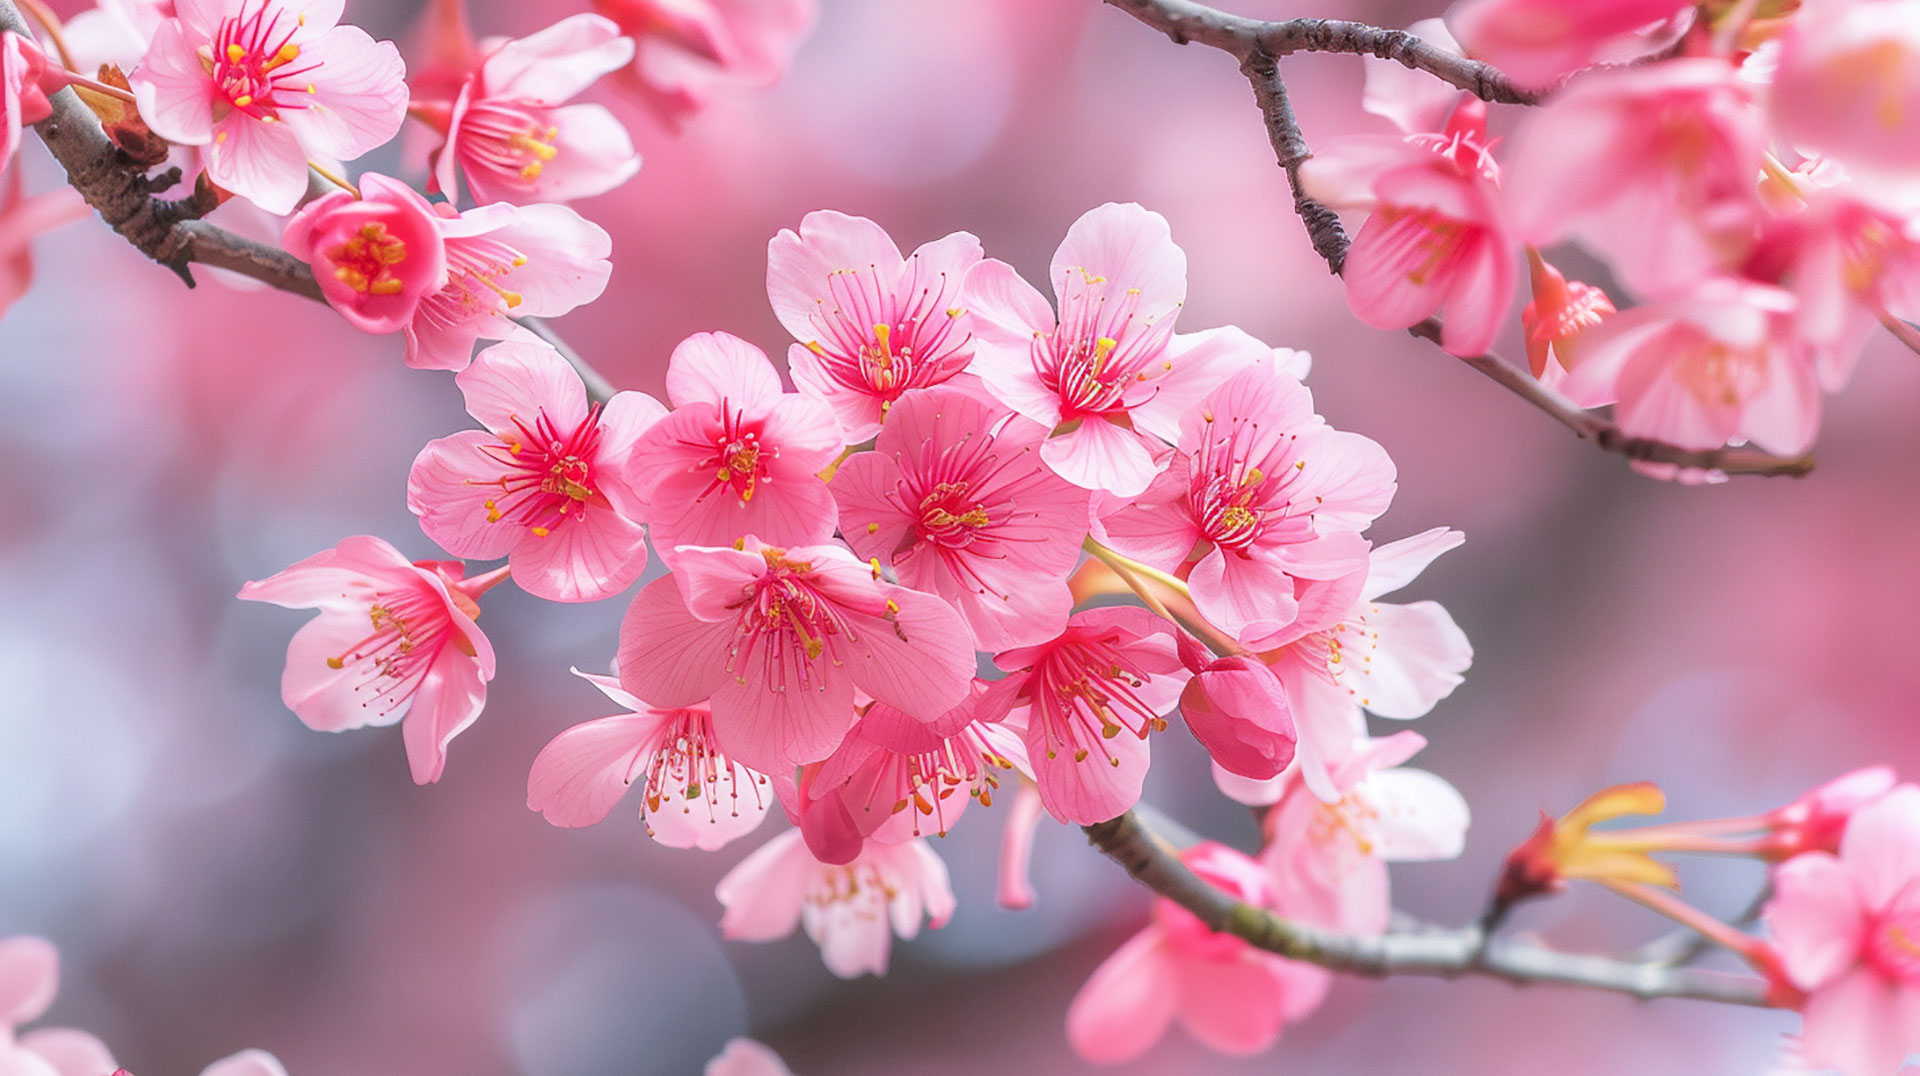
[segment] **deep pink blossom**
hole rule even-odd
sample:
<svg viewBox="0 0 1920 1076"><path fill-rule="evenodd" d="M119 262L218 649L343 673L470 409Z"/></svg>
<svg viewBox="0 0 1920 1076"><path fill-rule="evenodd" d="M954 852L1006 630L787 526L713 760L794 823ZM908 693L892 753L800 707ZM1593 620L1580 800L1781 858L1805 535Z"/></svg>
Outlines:
<svg viewBox="0 0 1920 1076"><path fill-rule="evenodd" d="M1154 902L1153 922L1100 965L1071 1002L1067 1017L1067 1036L1076 1054L1092 1063L1117 1063L1137 1058L1153 1046L1175 1020L1207 1047L1226 1054L1249 1055L1268 1049L1288 1023L1302 1018L1321 1005L1331 984L1331 972L1256 948L1233 935L1216 933L1175 902L1162 897ZM1206 842L1182 851L1181 858L1194 872L1235 899L1259 907L1274 907L1274 895L1267 876L1256 862L1222 845Z"/></svg>
<svg viewBox="0 0 1920 1076"><path fill-rule="evenodd" d="M1673 40L1671 24L1692 13L1687 0L1464 0L1449 11L1446 21L1469 55L1491 64L1524 85L1546 89L1566 75L1598 62L1626 62Z"/></svg>
<svg viewBox="0 0 1920 1076"><path fill-rule="evenodd" d="M1776 131L1797 150L1828 155L1844 164L1857 181L1893 202L1911 208L1915 202L1914 183L1920 176L1920 3L1915 0L1807 0L1787 26L1781 42L1769 102Z"/></svg>
<svg viewBox="0 0 1920 1076"><path fill-rule="evenodd" d="M1763 912L1787 978L1805 994L1800 1051L1810 1068L1837 1070L1845 1076L1880 1076L1901 1070L1907 1057L1920 1049L1920 787L1904 784L1852 816L1837 854L1811 852L1792 858L1773 871L1774 896Z"/></svg>
<svg viewBox="0 0 1920 1076"><path fill-rule="evenodd" d="M771 545L817 545L832 536L836 515L833 496L817 474L831 464L844 447L832 414L825 404L803 395L783 392L778 373L759 348L726 333L700 333L686 339L673 351L665 381L674 412L652 427L632 456L630 480L646 505L656 547L671 564L677 545L723 546L749 534Z"/></svg>
<svg viewBox="0 0 1920 1076"><path fill-rule="evenodd" d="M1186 256L1174 242L1166 219L1137 205L1108 203L1079 217L1053 256L1049 275L1058 303L1058 317L1042 295L1002 261L984 260L968 276L965 307L972 313L976 356L971 369L1004 404L1052 432L1041 448L1041 458L1061 476L1081 486L1129 497L1141 493L1167 462L1163 443L1178 440L1180 418L1200 399L1245 366L1273 354L1272 350L1234 327L1179 336L1173 328L1186 291Z"/></svg>
<svg viewBox="0 0 1920 1076"><path fill-rule="evenodd" d="M1275 778L1288 768L1297 752L1298 736L1285 690L1269 668L1252 655L1243 654L1215 657L1182 632L1176 639L1182 662L1193 675L1180 699L1181 714L1196 738L1206 748L1215 765L1239 777L1257 781Z"/></svg>
<svg viewBox="0 0 1920 1076"><path fill-rule="evenodd" d="M682 547L674 573L642 588L623 621L618 656L621 683L629 692L657 707L678 709L711 699L714 728L727 755L771 775L826 758L838 746L855 720L855 688L922 721L934 721L966 699L976 661L964 625L948 605L931 595L884 582L840 546L773 547L748 536L738 548Z"/></svg>
<svg viewBox="0 0 1920 1076"><path fill-rule="evenodd" d="M1129 607L1099 607L1074 614L1059 637L1042 644L1006 650L995 657L995 664L1010 675L992 684L979 710L985 720L1010 711L1009 723L1023 729L1028 757L1045 806L1058 820L1087 825L1113 818L1137 803L1149 764L1148 733L1166 728L1165 715L1173 709L1190 675L1177 657L1172 626L1145 610Z"/></svg>
<svg viewBox="0 0 1920 1076"><path fill-rule="evenodd" d="M1501 199L1499 170L1491 154L1485 128L1485 105L1463 98L1442 131L1405 136L1365 135L1332 141L1301 166L1301 183L1315 198L1335 208L1365 208L1372 213L1352 242L1342 273L1350 309L1362 322L1383 329L1403 329L1445 310L1442 346L1453 354L1467 356L1482 354L1504 323L1516 285L1514 258L1517 245Z"/></svg>
<svg viewBox="0 0 1920 1076"><path fill-rule="evenodd" d="M798 342L789 350L789 368L797 389L832 405L848 444L862 443L878 433L887 408L905 392L944 383L961 374L972 360L970 320L961 302L966 275L983 257L978 239L962 231L925 244L905 258L885 231L868 219L819 210L804 217L798 233L784 229L769 243L767 288L774 313Z"/></svg>
<svg viewBox="0 0 1920 1076"><path fill-rule="evenodd" d="M59 957L54 945L41 937L22 935L0 939L0 1071L10 1076L103 1076L117 1068L111 1053L99 1039L86 1032L62 1027L42 1028L18 1036L19 1027L40 1018L52 1004L59 987Z"/></svg>
<svg viewBox="0 0 1920 1076"><path fill-rule="evenodd" d="M333 731L401 723L412 776L418 785L438 781L445 767L447 744L479 716L495 666L494 650L475 622L478 594L499 580L497 573L466 580L459 562L411 562L382 539L357 535L265 579L243 585L241 599L270 602L289 608L315 608L321 613L293 635L282 681L283 700L311 729Z"/></svg>
<svg viewBox="0 0 1920 1076"><path fill-rule="evenodd" d="M11 32L0 32L0 171L7 169L20 144L23 126L38 123L52 114L45 83L49 65L39 46L30 39Z"/></svg>
<svg viewBox="0 0 1920 1076"><path fill-rule="evenodd" d="M1756 188L1766 142L1763 112L1735 67L1722 60L1698 57L1596 72L1577 81L1527 117L1510 158L1505 187L1513 223L1525 242L1541 247L1570 236L1611 261L1627 286L1645 296L1680 288L1743 257L1763 212Z"/></svg>
<svg viewBox="0 0 1920 1076"><path fill-rule="evenodd" d="M43 233L92 214L79 192L65 185L31 197L23 195L23 178L19 169L13 169L0 176L0 318L29 290L34 278L33 240Z"/></svg>
<svg viewBox="0 0 1920 1076"><path fill-rule="evenodd" d="M1101 518L1104 543L1126 555L1161 570L1186 576L1196 606L1207 620L1232 635L1265 635L1284 628L1297 616L1296 581L1335 579L1366 566L1369 545L1359 536L1389 505L1396 488L1394 465L1380 445L1361 435L1333 430L1314 413L1311 393L1294 378L1264 362L1242 372L1210 394L1182 420L1178 448L1168 466L1140 496Z"/></svg>
<svg viewBox="0 0 1920 1076"><path fill-rule="evenodd" d="M602 821L636 780L645 784L639 813L653 839L670 847L714 850L754 830L776 798L768 778L728 758L719 747L708 708L700 706L666 709L651 708L621 688L616 679L574 671L629 712L576 724L558 735L538 754L529 773L527 805L555 825L568 828L592 825Z"/></svg>
<svg viewBox="0 0 1920 1076"><path fill-rule="evenodd" d="M329 304L362 331L378 334L397 332L413 320L422 301L448 284L446 244L440 235L440 216L408 186L383 175L368 173L359 178L360 198L348 191L334 191L308 204L287 221L282 240L287 252L311 264L316 281Z"/></svg>
<svg viewBox="0 0 1920 1076"><path fill-rule="evenodd" d="M454 555L479 561L508 557L514 580L526 591L554 601L591 601L616 594L638 579L648 561L639 498L629 483L628 459L643 434L666 410L642 392L619 392L607 404L589 404L582 378L552 347L539 342L507 341L486 349L456 378L470 414L486 428L431 441L416 458L408 480L407 502L429 537Z"/></svg>
<svg viewBox="0 0 1920 1076"><path fill-rule="evenodd" d="M175 16L162 23L130 81L143 119L161 136L179 144L206 147L205 162L211 181L275 213L290 213L308 188L308 158L353 159L393 139L402 123L408 98L402 60L392 42L377 42L357 27L337 25L344 0L175 0Z"/></svg>
<svg viewBox="0 0 1920 1076"><path fill-rule="evenodd" d="M1549 384L1557 384L1578 360L1579 346L1586 332L1617 311L1612 301L1602 289L1581 281L1568 281L1558 269L1544 259L1534 247L1527 248L1533 297L1521 313L1530 372Z"/></svg>
<svg viewBox="0 0 1920 1076"><path fill-rule="evenodd" d="M637 42L632 66L625 74L624 83L669 124L676 126L703 107L719 86L769 87L779 81L817 17L815 0L592 0L592 7Z"/></svg>
<svg viewBox="0 0 1920 1076"><path fill-rule="evenodd" d="M461 176L474 202L560 202L602 194L635 175L641 163L625 127L603 105L566 103L603 75L627 65L635 47L610 20L579 13L529 36L497 44L458 88L452 101L413 101L412 110L440 130L446 141L436 152L432 188L454 196Z"/></svg>
<svg viewBox="0 0 1920 1076"><path fill-rule="evenodd" d="M902 584L938 595L954 606L969 625L978 649L991 651L1041 642L1060 633L1074 601L1067 584L1089 526L1089 492L1058 477L1040 459L1043 428L963 391L941 388L907 395L892 407L872 452L854 454L841 464L831 484L846 541L856 554L893 568Z"/></svg>
<svg viewBox="0 0 1920 1076"><path fill-rule="evenodd" d="M924 839L897 844L869 843L857 859L844 865L823 865L811 855L799 831L789 829L749 855L719 882L715 894L726 910L721 922L722 935L732 940L769 941L785 937L799 924L819 947L827 968L841 978L886 974L893 935L909 940L917 935L924 917L933 930L945 926L955 907L947 868Z"/></svg>

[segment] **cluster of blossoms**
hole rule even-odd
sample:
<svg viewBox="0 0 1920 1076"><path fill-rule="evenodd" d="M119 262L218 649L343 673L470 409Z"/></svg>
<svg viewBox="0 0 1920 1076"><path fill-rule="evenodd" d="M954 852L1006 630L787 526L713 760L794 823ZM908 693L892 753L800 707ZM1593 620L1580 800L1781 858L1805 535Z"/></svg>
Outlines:
<svg viewBox="0 0 1920 1076"><path fill-rule="evenodd" d="M1819 429L1822 393L1843 387L1871 330L1882 324L1911 346L1920 344L1910 321L1920 317L1920 158L1914 148L1920 113L1920 7L1909 0L1818 0L1696 4L1687 0L1462 0L1447 16L1412 27L1427 42L1494 63L1519 83L1551 94L1521 121L1510 152L1497 152L1482 102L1388 61L1371 61L1366 105L1405 132L1332 141L1301 169L1308 190L1331 206L1370 210L1344 265L1345 289L1355 315L1378 328L1403 328L1444 311L1443 346L1461 356L1479 355L1491 344L1515 302L1522 251L1531 269L1532 298L1521 315L1531 369L1582 406L1612 405L1622 431L1694 450L1747 442L1784 456L1805 452ZM1611 268L1611 289L1567 279L1541 252L1571 239ZM1674 475L1672 466L1641 465L1655 474Z"/></svg>

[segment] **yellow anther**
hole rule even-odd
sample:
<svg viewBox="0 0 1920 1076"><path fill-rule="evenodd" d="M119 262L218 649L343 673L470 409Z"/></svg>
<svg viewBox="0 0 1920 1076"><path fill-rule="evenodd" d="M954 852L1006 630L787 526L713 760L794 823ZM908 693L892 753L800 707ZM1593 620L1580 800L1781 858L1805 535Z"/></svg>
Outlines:
<svg viewBox="0 0 1920 1076"><path fill-rule="evenodd" d="M325 659L328 666L333 669L338 670L344 668L344 661L338 657L329 657Z"/></svg>
<svg viewBox="0 0 1920 1076"><path fill-rule="evenodd" d="M549 529L545 527L536 526L531 528L531 532L537 537L543 538L548 537L551 533Z"/></svg>
<svg viewBox="0 0 1920 1076"><path fill-rule="evenodd" d="M229 44L226 49L226 54L229 62L235 63L239 63L244 60L246 53L245 49L237 44Z"/></svg>

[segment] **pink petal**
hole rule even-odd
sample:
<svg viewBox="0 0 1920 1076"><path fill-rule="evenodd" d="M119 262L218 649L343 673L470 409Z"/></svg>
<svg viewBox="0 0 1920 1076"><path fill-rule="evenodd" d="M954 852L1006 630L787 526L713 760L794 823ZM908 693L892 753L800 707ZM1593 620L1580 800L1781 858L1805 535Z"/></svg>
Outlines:
<svg viewBox="0 0 1920 1076"><path fill-rule="evenodd" d="M642 437L667 414L664 406L647 394L634 391L616 392L602 410L600 417L601 439L595 483L617 512L632 520L645 521L645 504L630 469Z"/></svg>
<svg viewBox="0 0 1920 1076"><path fill-rule="evenodd" d="M585 419L589 407L582 378L553 347L542 342L511 340L491 345L472 358L472 364L455 377L469 414L486 429L516 435L515 417L530 426L542 409L561 429L571 429Z"/></svg>
<svg viewBox="0 0 1920 1076"><path fill-rule="evenodd" d="M1180 441L1182 423L1201 401L1243 372L1256 367L1273 367L1276 351L1238 328L1231 326L1172 336L1164 359L1173 366L1170 372L1154 381L1153 396L1132 406L1129 412L1136 428L1168 442Z"/></svg>
<svg viewBox="0 0 1920 1076"><path fill-rule="evenodd" d="M544 204L501 208L509 209L508 224L491 232L491 237L516 249L527 261L496 278L502 285L521 295L523 302L512 310L518 316L555 317L600 297L610 276L611 237L602 229L566 206ZM464 215L470 218L481 211L473 210Z"/></svg>
<svg viewBox="0 0 1920 1076"><path fill-rule="evenodd" d="M776 1052L752 1039L737 1037L728 1041L722 1053L708 1062L701 1076L795 1076Z"/></svg>
<svg viewBox="0 0 1920 1076"><path fill-rule="evenodd" d="M1808 852L1779 865L1773 873L1774 894L1765 907L1764 916L1787 973L1795 985L1804 990L1818 990L1858 963L1867 937L1861 893L1850 871L1836 856L1823 852Z"/></svg>
<svg viewBox="0 0 1920 1076"><path fill-rule="evenodd" d="M1381 858L1394 862L1456 859L1461 854L1470 818L1469 806L1457 790L1445 780L1424 770L1397 768L1378 771L1367 781L1367 801L1377 814L1373 821L1374 851Z"/></svg>
<svg viewBox="0 0 1920 1076"><path fill-rule="evenodd" d="M706 701L722 682L730 680L726 670L727 654L736 634L733 621L709 623L691 615L673 576L664 576L642 587L622 621L617 658L622 686L654 706L670 708L689 706Z"/></svg>
<svg viewBox="0 0 1920 1076"><path fill-rule="evenodd" d="M684 784L670 783L654 792L662 799L659 809L646 809L645 816L652 839L667 847L714 851L753 831L764 820L775 800L767 778L730 759L716 771L716 777L697 791ZM697 781L705 778L697 772L690 775Z"/></svg>
<svg viewBox="0 0 1920 1076"><path fill-rule="evenodd" d="M274 1055L258 1049L248 1049L219 1060L204 1069L200 1076L288 1076L286 1068Z"/></svg>
<svg viewBox="0 0 1920 1076"><path fill-rule="evenodd" d="M1265 1050L1277 1039L1283 1027L1287 992L1284 978L1275 974L1280 958L1244 947L1230 959L1188 959L1175 962L1180 1003L1178 1015L1183 1026L1210 1049L1233 1056L1245 1056Z"/></svg>
<svg viewBox="0 0 1920 1076"><path fill-rule="evenodd" d="M898 278L905 259L886 231L870 219L822 209L805 215L798 232L783 229L768 245L767 295L782 326L801 344L820 339L823 315L836 309L828 287L829 277L836 273L864 274L870 289L887 295Z"/></svg>
<svg viewBox="0 0 1920 1076"><path fill-rule="evenodd" d="M1158 442L1098 417L1087 418L1077 429L1048 439L1041 447L1041 457L1056 474L1082 488L1105 491L1121 497L1133 497L1145 491L1164 464L1155 458Z"/></svg>
<svg viewBox="0 0 1920 1076"><path fill-rule="evenodd" d="M510 558L513 578L520 587L535 596L558 602L596 601L620 593L642 576L648 560L643 526L620 515L609 506L589 505L583 517L569 518L543 537L529 532L516 545Z"/></svg>
<svg viewBox="0 0 1920 1076"><path fill-rule="evenodd" d="M140 115L154 132L171 141L187 145L206 145L214 139L212 105L215 90L211 78L201 63L185 24L171 19L160 24L144 58L130 79Z"/></svg>
<svg viewBox="0 0 1920 1076"><path fill-rule="evenodd" d="M1869 908L1885 909L1920 876L1920 787L1905 783L1854 814L1842 839L1841 856L1858 883L1861 897Z"/></svg>
<svg viewBox="0 0 1920 1076"><path fill-rule="evenodd" d="M369 726L388 726L404 718L414 700L403 700L390 711L379 710L364 701L368 692L361 690L370 672L363 662L349 662L336 670L328 662L341 657L368 635L368 618L364 609L353 611L324 611L295 632L290 641L282 681L283 702L311 729L334 732Z"/></svg>
<svg viewBox="0 0 1920 1076"><path fill-rule="evenodd" d="M768 570L768 563L758 548L743 549L729 547L687 547L680 549L674 578L677 582L680 595L690 613L701 620L731 624L737 621L740 600L752 593Z"/></svg>
<svg viewBox="0 0 1920 1076"><path fill-rule="evenodd" d="M1249 554L1215 547L1195 565L1189 579L1195 604L1208 621L1237 637L1249 626L1264 634L1284 628L1296 618L1298 612L1293 578L1277 560L1259 549Z"/></svg>
<svg viewBox="0 0 1920 1076"><path fill-rule="evenodd" d="M1410 164L1425 165L1432 152L1397 135L1359 135L1334 140L1303 163L1299 172L1303 188L1314 199L1334 208L1372 208L1375 203L1374 187L1381 174Z"/></svg>
<svg viewBox="0 0 1920 1076"><path fill-rule="evenodd" d="M1032 907L1036 899L1030 877L1030 872L1034 834L1044 810L1037 788L1030 779L1020 779L1004 824L998 863L998 878L997 901L1003 907L1020 911Z"/></svg>
<svg viewBox="0 0 1920 1076"><path fill-rule="evenodd" d="M625 714L584 722L562 732L543 748L532 764L528 779L527 808L541 813L553 825L570 828L588 826L602 821L640 775L659 719L647 714Z"/></svg>
<svg viewBox="0 0 1920 1076"><path fill-rule="evenodd" d="M216 124L212 141L204 152L208 176L220 186L250 200L268 213L283 214L292 212L307 189L308 166L306 154L293 130L285 123L267 123L240 112L233 112Z"/></svg>
<svg viewBox="0 0 1920 1076"><path fill-rule="evenodd" d="M1063 296L1064 282L1084 270L1091 275L1107 278L1107 289L1113 293L1138 289L1139 317L1151 321L1173 317L1186 296L1186 256L1173 241L1167 219L1134 203L1107 203L1082 215L1069 229L1050 264L1050 277L1057 296Z"/></svg>
<svg viewBox="0 0 1920 1076"><path fill-rule="evenodd" d="M1149 741L1125 732L1091 746L1085 758L1076 762L1073 750L1064 747L1057 751L1050 748L1040 728L1040 718L1034 716L1025 739L1043 805L1057 820L1083 826L1112 819L1139 803L1150 761Z"/></svg>
<svg viewBox="0 0 1920 1076"><path fill-rule="evenodd" d="M1074 997L1067 1012L1067 1036L1076 1054L1093 1064L1112 1064L1130 1060L1143 1054L1163 1036L1174 1015L1179 996L1170 986L1176 971L1159 927L1151 927L1132 937L1102 963Z"/></svg>
<svg viewBox="0 0 1920 1076"><path fill-rule="evenodd" d="M797 927L813 874L820 868L806 849L798 830L788 830L774 837L743 859L717 885L715 895L726 909L720 924L722 935L730 940L769 941L788 936Z"/></svg>
<svg viewBox="0 0 1920 1076"><path fill-rule="evenodd" d="M1418 576L1440 555L1464 542L1464 533L1440 526L1411 537L1376 547L1372 552L1369 571L1362 597L1369 601L1401 588Z"/></svg>
<svg viewBox="0 0 1920 1076"><path fill-rule="evenodd" d="M1183 694L1182 714L1195 737L1205 747L1215 763L1232 774L1254 780L1266 780L1279 775L1290 764L1296 752L1297 739L1288 698L1279 682L1269 670L1252 658L1224 659L1196 677Z"/></svg>
<svg viewBox="0 0 1920 1076"><path fill-rule="evenodd" d="M1393 60L1369 56L1363 59L1366 83L1361 105L1365 111L1389 119L1405 134L1439 131L1461 95L1458 89ZM1459 55L1461 50L1441 18L1430 18L1417 21L1409 27L1409 32L1443 51Z"/></svg>
<svg viewBox="0 0 1920 1076"><path fill-rule="evenodd" d="M680 342L670 358L666 381L669 398L675 408L696 402L719 405L724 401L729 409L756 411L771 405L783 392L779 377L764 352L746 341L723 332L698 333Z"/></svg>
<svg viewBox="0 0 1920 1076"><path fill-rule="evenodd" d="M19 1044L22 1049L38 1056L52 1066L59 1076L100 1076L115 1072L118 1066L111 1052L100 1039L88 1032L70 1028L55 1027L37 1029L21 1037Z"/></svg>
<svg viewBox="0 0 1920 1076"><path fill-rule="evenodd" d="M805 680L792 668L776 670L779 679L768 678L768 662L757 660L723 678L711 693L714 730L726 754L753 769L768 773L785 773L800 765L825 759L838 747L855 721L854 682L846 676L823 671L825 660L814 662L814 674ZM806 659L794 655L787 660L794 666Z"/></svg>
<svg viewBox="0 0 1920 1076"><path fill-rule="evenodd" d="M15 1027L39 1018L51 1004L58 991L59 969L58 951L51 942L37 936L17 935L0 940L0 1025Z"/></svg>
<svg viewBox="0 0 1920 1076"><path fill-rule="evenodd" d="M1409 719L1422 716L1463 681L1462 674L1471 664L1473 648L1445 608L1431 601L1405 605L1381 604L1368 608L1367 627L1378 639L1370 652L1355 646L1353 655L1371 657L1348 666L1342 680L1368 710L1382 717Z"/></svg>
<svg viewBox="0 0 1920 1076"><path fill-rule="evenodd" d="M521 524L503 519L489 521L493 511L488 505L500 496L504 466L484 452L486 446L499 444L495 435L479 431L465 431L427 443L415 461L408 475L407 504L428 537L455 556L479 560L494 560L506 555L528 533Z"/></svg>
<svg viewBox="0 0 1920 1076"><path fill-rule="evenodd" d="M477 719L485 703L485 680L480 663L461 654L454 647L446 647L426 673L403 723L403 737L414 782L421 785L437 782L444 771L447 748L451 741Z"/></svg>
<svg viewBox="0 0 1920 1076"><path fill-rule="evenodd" d="M634 42L613 22L596 14L574 14L526 37L508 41L489 55L482 69L482 77L490 95L525 99L551 105L566 101L588 88L595 80L628 64L634 55Z"/></svg>
<svg viewBox="0 0 1920 1076"><path fill-rule="evenodd" d="M1800 1039L1800 1053L1810 1069L1833 1069L1850 1076L1875 1076L1902 1071L1906 1059L1920 1044L1920 1012L1913 1003L1920 997L1913 988L1887 979L1869 967L1859 967L1812 994L1803 1006L1804 1026Z"/></svg>

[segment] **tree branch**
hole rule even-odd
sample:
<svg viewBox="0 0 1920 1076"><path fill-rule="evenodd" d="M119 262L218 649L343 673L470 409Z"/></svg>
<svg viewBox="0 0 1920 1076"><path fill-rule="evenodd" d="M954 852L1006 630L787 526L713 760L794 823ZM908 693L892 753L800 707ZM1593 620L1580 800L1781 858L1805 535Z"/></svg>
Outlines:
<svg viewBox="0 0 1920 1076"><path fill-rule="evenodd" d="M1642 999L1683 998L1768 1008L1767 984L1758 978L1564 952L1518 941L1491 940L1478 928L1403 930L1376 936L1344 935L1283 919L1263 909L1234 900L1190 871L1173 850L1130 812L1109 821L1082 827L1093 844L1155 893L1179 904L1216 932L1234 935L1260 949L1336 971L1373 977L1404 975L1453 979L1468 976L1496 978L1517 984L1550 983L1624 994Z"/></svg>

